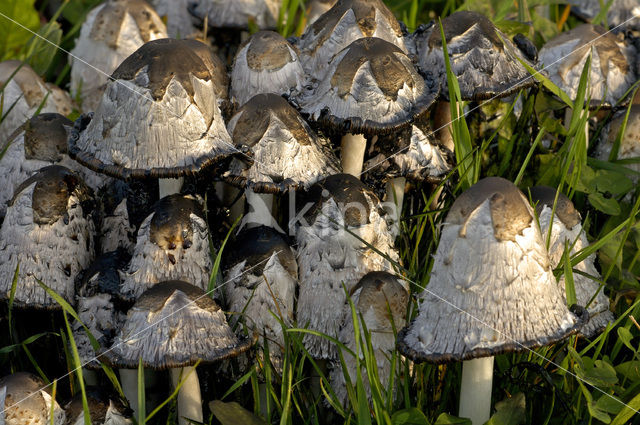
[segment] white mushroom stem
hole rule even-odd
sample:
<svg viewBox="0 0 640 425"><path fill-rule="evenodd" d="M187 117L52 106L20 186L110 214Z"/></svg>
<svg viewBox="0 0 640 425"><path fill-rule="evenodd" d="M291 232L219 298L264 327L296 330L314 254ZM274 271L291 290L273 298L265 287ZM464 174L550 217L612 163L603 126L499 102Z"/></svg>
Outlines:
<svg viewBox="0 0 640 425"><path fill-rule="evenodd" d="M249 207L249 211L243 220L247 227L248 228L254 228L262 225L270 227L274 227L274 220L272 216L272 213L274 198L273 194L258 194L249 189L245 191L246 200Z"/></svg>
<svg viewBox="0 0 640 425"><path fill-rule="evenodd" d="M169 195L180 193L183 183L183 178L171 178L167 179L159 179L159 198L161 199Z"/></svg>
<svg viewBox="0 0 640 425"><path fill-rule="evenodd" d="M341 159L343 172L359 178L362 171L365 150L367 142L365 137L361 134L356 134L346 133L341 140Z"/></svg>
<svg viewBox="0 0 640 425"><path fill-rule="evenodd" d="M139 409L138 400L138 373L137 369L119 369L120 381L121 386L125 397L129 402L129 406L133 411L133 417L138 418Z"/></svg>
<svg viewBox="0 0 640 425"><path fill-rule="evenodd" d="M453 152L454 150L454 142L451 127L452 118L451 114L450 103L445 101L437 102L434 120L434 127L437 131L437 135L441 145Z"/></svg>
<svg viewBox="0 0 640 425"><path fill-rule="evenodd" d="M386 196L386 208L392 219L392 234L396 236L399 232L399 222L402 211L404 194L406 181L406 177L396 177L387 181L386 188L387 195Z"/></svg>
<svg viewBox="0 0 640 425"><path fill-rule="evenodd" d="M170 369L170 373L173 386L177 387L178 383L182 380L182 385L179 390L177 398L179 422L180 425L187 425L191 423L188 419L199 422L203 422L202 402L199 382L196 370L191 367L177 368Z"/></svg>
<svg viewBox="0 0 640 425"><path fill-rule="evenodd" d="M490 417L492 385L493 374L494 356L464 361L463 363L460 402L459 416L471 419L472 425L481 425L488 421Z"/></svg>

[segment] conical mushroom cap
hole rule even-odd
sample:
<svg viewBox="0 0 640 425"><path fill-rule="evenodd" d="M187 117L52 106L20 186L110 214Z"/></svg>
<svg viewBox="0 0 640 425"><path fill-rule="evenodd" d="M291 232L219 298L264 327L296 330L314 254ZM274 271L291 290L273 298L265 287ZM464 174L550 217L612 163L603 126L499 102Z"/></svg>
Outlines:
<svg viewBox="0 0 640 425"><path fill-rule="evenodd" d="M238 0L234 1L220 0L196 0L190 4L189 9L192 14L202 20L207 17L208 26L212 28L227 28L248 29L249 22L253 22L259 29L270 29L275 28L280 4L277 0Z"/></svg>
<svg viewBox="0 0 640 425"><path fill-rule="evenodd" d="M62 307L37 283L36 279L40 280L70 303L74 302L74 279L77 274L88 266L93 257L94 226L90 216L92 200L92 194L78 175L63 167L54 165L44 168L21 184L10 203L0 233L0 297L8 300L14 275L18 262L20 270L14 302L16 306L31 308L47 308L58 309Z"/></svg>
<svg viewBox="0 0 640 425"><path fill-rule="evenodd" d="M496 97L505 97L521 89L534 85L535 80L518 59L533 66L512 43L505 34L498 30L486 16L472 11L460 11L452 14L442 20L452 71L458 78L462 100L481 100ZM416 51L419 58L419 66L428 81L446 81L446 72L441 35L438 24L415 36Z"/></svg>
<svg viewBox="0 0 640 425"><path fill-rule="evenodd" d="M563 194L559 192L552 226L551 220L556 193L556 189L546 186L537 186L530 189L532 203L537 203L536 208L543 237L544 240L551 229L551 234L549 246L549 255L552 267L557 268L560 264L565 251L565 243L570 247L569 253L571 257L589 245L586 234L581 225L581 219L580 215L569 198ZM586 306L590 318L580 331L583 336L592 337L604 329L615 318L609 310L609 300L596 280L579 273L573 273L574 287L577 305ZM573 268L597 279L601 277L594 264L596 254L592 254L581 262L576 264ZM565 278L563 274L558 283L562 293L566 295Z"/></svg>
<svg viewBox="0 0 640 425"><path fill-rule="evenodd" d="M305 71L312 77L319 80L325 79L326 72L330 69L327 65L335 55L358 39L368 37L377 37L395 45L403 52L407 53L401 28L396 18L386 5L380 0L340 0L334 6L321 16L304 32L297 45L301 53L301 58Z"/></svg>
<svg viewBox="0 0 640 425"><path fill-rule="evenodd" d="M260 31L252 36L239 50L235 57L231 77L231 95L241 106L255 95L263 93L273 93L288 95L294 90L301 90L305 76L297 51L284 37L274 31Z"/></svg>
<svg viewBox="0 0 640 425"><path fill-rule="evenodd" d="M554 276L540 231L527 200L519 189L509 181L495 176L479 181L456 200L445 220L436 254L429 284L423 294L418 316L398 336L399 350L415 361L427 361L437 363L466 360L550 344L576 332L583 324L582 319L570 312Z"/></svg>
<svg viewBox="0 0 640 425"><path fill-rule="evenodd" d="M330 128L345 132L371 134L393 131L406 125L425 112L434 103L439 90L439 85L430 88L416 71L411 61L400 48L384 40L373 37L358 39L332 58L325 78L313 89L300 95L298 99L302 112Z"/></svg>
<svg viewBox="0 0 640 425"><path fill-rule="evenodd" d="M630 44L624 42L615 35L598 26L583 24L571 30L560 34L545 44L539 53L539 63L544 66L552 82L562 89L572 99L576 98L580 79L587 57L591 54L591 61L587 96L591 97L591 107L595 108L602 103L606 107L610 107L620 100L625 93L637 79L634 63L637 53L635 48ZM588 45L588 48L580 48Z"/></svg>
<svg viewBox="0 0 640 425"><path fill-rule="evenodd" d="M81 28L79 36L69 58L71 67L70 80L70 85L73 95L80 97L83 110L87 112L97 110L109 76L125 59L146 42L167 37L166 27L154 9L145 0L107 0L97 6L88 13L86 19Z"/></svg>
<svg viewBox="0 0 640 425"><path fill-rule="evenodd" d="M129 311L120 331L114 340L112 347L104 352L101 358L115 367L124 368L137 368L140 357L145 368L161 369L182 367L192 365L199 360L206 362L213 362L234 356L247 350L253 343L252 338L241 340L237 338L227 323L224 313L216 303L200 289L188 283L180 281L161 282L146 291Z"/></svg>
<svg viewBox="0 0 640 425"><path fill-rule="evenodd" d="M226 157L234 151L216 100L216 89L208 68L196 53L183 40L163 39L146 43L124 61L114 72L99 106L93 117L80 117L69 139L69 151L71 156L90 169L121 179L136 178L168 178L194 174Z"/></svg>
<svg viewBox="0 0 640 425"><path fill-rule="evenodd" d="M1 405L3 422L7 425L38 424L44 424L65 425L65 412L60 407L56 401L52 399L48 391L50 387L46 385L44 381L37 376L26 372L17 372L0 379L0 389L6 387L6 393L3 407ZM55 403L53 423L50 421L51 402Z"/></svg>
<svg viewBox="0 0 640 425"><path fill-rule="evenodd" d="M321 178L338 172L337 160L329 148L323 145L320 140L294 108L278 95L272 93L256 95L239 110L229 122L228 130L241 154L236 155L224 177L230 183L243 188L248 187L257 193L267 192L272 193L283 192L289 189L307 188ZM250 164L247 160L247 152L252 159Z"/></svg>

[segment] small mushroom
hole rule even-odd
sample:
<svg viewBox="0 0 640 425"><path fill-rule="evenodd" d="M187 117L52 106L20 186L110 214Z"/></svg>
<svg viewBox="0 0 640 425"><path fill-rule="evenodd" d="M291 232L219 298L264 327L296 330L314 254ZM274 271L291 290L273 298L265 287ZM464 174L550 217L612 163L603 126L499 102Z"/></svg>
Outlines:
<svg viewBox="0 0 640 425"><path fill-rule="evenodd" d="M189 195L174 194L163 198L155 204L153 211L142 223L137 235L137 241L131 261L122 275L122 295L135 300L147 289L159 282L170 280L188 280L204 291L208 286L212 266L208 235L208 229L202 208L202 200Z"/></svg>
<svg viewBox="0 0 640 425"><path fill-rule="evenodd" d="M186 41L163 39L146 43L130 56L115 70L94 116L80 117L69 139L69 154L82 164L95 171L122 179L139 179L160 178L160 197L180 191L181 183L178 177L195 174L230 155L234 150L216 101L216 88L208 67Z"/></svg>
<svg viewBox="0 0 640 425"><path fill-rule="evenodd" d="M640 14L640 6L637 0L613 0L611 3L607 2L601 4L599 0L571 0L567 2L571 5L571 12L587 22L589 22L597 16L601 11L602 7L607 6L607 10L606 21L613 32L623 32L627 30L634 30L636 31L640 29L640 24L637 18Z"/></svg>
<svg viewBox="0 0 640 425"><path fill-rule="evenodd" d="M260 31L252 36L239 50L235 57L231 75L231 95L241 106L255 95L263 93L272 93L288 95L294 90L298 91L302 88L305 75L296 49L281 35L272 31Z"/></svg>
<svg viewBox="0 0 640 425"><path fill-rule="evenodd" d="M7 425L42 424L65 425L66 418L64 411L52 397L49 391L50 385L46 385L42 379L35 375L25 372L17 372L0 378L0 405L3 409L0 413L0 422ZM53 409L53 418L49 417ZM52 402L54 405L52 410Z"/></svg>
<svg viewBox="0 0 640 425"><path fill-rule="evenodd" d="M633 46L601 27L588 24L583 24L569 31L563 32L546 43L539 52L539 61L545 68L549 75L550 80L565 92L572 99L576 99L580 78L587 58L591 56L590 72L588 78L589 83L586 94L591 100L591 107L594 109L600 106L610 107L617 103L637 79L634 63L637 52Z"/></svg>
<svg viewBox="0 0 640 425"><path fill-rule="evenodd" d="M248 29L251 22L261 29L271 29L275 28L279 11L280 3L276 0L239 0L235 1L217 0L193 0L189 6L189 11L195 16L204 21L206 17L209 28L223 28Z"/></svg>
<svg viewBox="0 0 640 425"><path fill-rule="evenodd" d="M498 177L490 177L481 180L458 197L452 206L444 222L428 286L422 294L418 315L398 336L398 345L400 352L416 362L444 363L454 361L464 361L463 366L459 416L471 418L473 425L483 424L489 419L494 355L552 344L579 330L584 322L567 308L563 294L555 279L542 237L531 207L522 193L513 183Z"/></svg>
<svg viewBox="0 0 640 425"><path fill-rule="evenodd" d="M360 338L362 350L366 349L364 325L370 334L371 344L376 361L378 378L383 387L393 391L389 386L390 375L396 372L391 370L391 357L396 345L396 337L394 330L404 328L409 296L406 284L388 272L369 272L351 289L351 297L357 315L360 321L359 326L362 332ZM348 397L345 378L345 373L349 376L352 383L356 383L356 359L345 352L344 357L346 370L342 369L340 362L334 362L330 375L331 386L334 390L338 399L343 406L347 405ZM348 303L344 309L344 323L339 335L339 340L358 355L362 357L362 352L358 353L355 341L355 332L351 309ZM360 358L362 376L367 397L371 401L371 390L362 358Z"/></svg>
<svg viewBox="0 0 640 425"><path fill-rule="evenodd" d="M202 404L196 371L190 369L199 359L204 363L215 362L238 355L250 348L254 341L252 338L238 339L227 323L224 313L212 299L199 288L183 281L169 281L156 284L142 294L128 313L125 321L109 349L100 358L113 367L135 369L141 360L143 367L158 370L169 369L175 386L182 375L183 380L188 372L193 371L183 384L178 395L178 412L180 425L189 423L186 418L202 422ZM136 394L135 390L123 388L126 394Z"/></svg>
<svg viewBox="0 0 640 425"><path fill-rule="evenodd" d="M336 174L315 183L301 198L298 210L303 212L302 222L295 231L298 244L298 257L300 288L297 309L297 324L337 338L342 321L346 297L343 284L349 292L363 276L370 271L392 270L391 261L398 261L398 255L393 246L393 238L382 215L383 211L376 196L356 178L347 174ZM302 341L312 357L320 359L335 359L336 349L332 342L306 333Z"/></svg>
<svg viewBox="0 0 640 425"><path fill-rule="evenodd" d="M116 394L109 394L101 387L87 387L85 392L90 416L90 423L93 425L132 425L133 422L131 418L130 409L127 409ZM67 425L82 425L85 423L84 418L84 411L82 397L82 393L78 392L69 403L65 404L65 411L67 419Z"/></svg>
<svg viewBox="0 0 640 425"><path fill-rule="evenodd" d="M3 145L16 129L35 114L38 109L40 113L55 112L60 112L52 96L46 96L49 92L44 82L28 64L15 60L0 62L0 88L2 92L0 99L0 105L3 112L0 124L0 140Z"/></svg>
<svg viewBox="0 0 640 425"><path fill-rule="evenodd" d="M339 0L334 6L316 20L312 25L307 28L297 44L304 69L311 77L320 81L324 79L330 68L330 61L340 52L358 39L368 37L374 37L382 39L397 46L401 52L407 52L401 28L396 18L386 5L380 0Z"/></svg>
<svg viewBox="0 0 640 425"><path fill-rule="evenodd" d="M263 345L268 344L271 364L278 373L282 372L284 340L284 331L281 324L272 314L274 314L287 325L291 327L294 317L294 300L297 287L298 271L294 252L282 234L269 227L261 226L241 231L236 237L235 241L224 254L225 270L224 274L226 283L223 288L229 311L236 313L243 312L244 319L238 314L232 316L231 322L244 321L249 331L259 335L257 355L261 357ZM244 332L239 326L237 332Z"/></svg>
<svg viewBox="0 0 640 425"><path fill-rule="evenodd" d="M558 267L565 251L565 243L570 247L569 255L574 255L589 245L586 234L582 227L580 215L569 198L560 192L558 196L553 223L551 224L552 211L557 190L546 186L537 186L530 189L531 198L536 207L542 234L545 241L549 231L551 231L549 254L552 268ZM589 314L589 320L579 332L583 335L590 338L596 335L615 319L609 308L609 299L600 288L599 283L586 276L574 272L573 276L577 305L586 306ZM578 270L596 278L601 277L594 264L596 254L592 254L584 260L573 267ZM564 274L558 283L564 294L565 288L565 279ZM596 296L591 303L587 305L594 295Z"/></svg>
<svg viewBox="0 0 640 425"><path fill-rule="evenodd" d="M19 186L9 204L0 233L0 298L9 299L14 273L19 265L18 281L14 301L16 307L56 309L62 308L36 281L41 281L70 303L74 302L74 278L82 270L88 267L93 257L94 226L90 214L92 210L92 194L80 177L65 167L53 165L42 169Z"/></svg>
<svg viewBox="0 0 640 425"><path fill-rule="evenodd" d="M108 77L125 59L146 42L167 37L166 27L154 9L144 0L107 0L94 8L88 13L85 21L82 26L74 48L70 51L69 59L71 67L70 86L74 97L80 97L83 111L93 111L97 109L108 81Z"/></svg>

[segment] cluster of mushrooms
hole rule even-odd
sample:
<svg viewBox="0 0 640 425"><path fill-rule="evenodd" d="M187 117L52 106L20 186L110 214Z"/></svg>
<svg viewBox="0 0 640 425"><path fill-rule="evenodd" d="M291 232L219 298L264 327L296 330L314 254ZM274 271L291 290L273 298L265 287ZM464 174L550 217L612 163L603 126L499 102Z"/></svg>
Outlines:
<svg viewBox="0 0 640 425"><path fill-rule="evenodd" d="M138 414L137 367L169 371L174 385L182 384L178 397L180 424L204 419L196 363L217 363L221 373L233 374L232 357L243 373L257 361L281 371L286 328L307 328L302 341L311 358L327 361L331 383L340 402L348 404L347 375L354 383L359 360L347 354L343 371L336 344L316 332L333 337L358 354L350 302L370 334L382 383L389 382L394 349L414 362L464 362L459 414L479 425L489 419L494 355L552 344L576 332L590 339L614 320L592 256L575 266L576 306L567 307L564 281L557 281L552 272L560 263L567 245L574 254L589 245L578 212L567 197L546 186L523 191L505 179L490 176L477 182L454 201L444 219L427 289L417 294L420 311L408 325L409 289L395 244L405 194L419 187L429 192L453 172L455 153L448 125L450 119L442 38L438 24L424 25L410 35L380 0L340 0L336 3L312 2L309 25L300 38L285 39L273 30L279 5L275 1L153 0L153 7L142 0L108 0L89 12L71 55L71 95L42 81L27 65L17 62L0 62L4 107L13 107L0 125L3 150L0 166L7 185L0 188L0 297L13 300L14 309L61 309L51 290L75 308L80 320L73 323L74 339L83 362L87 381L100 382L101 362L117 369L130 410L116 399L97 392L89 394L98 423L129 423ZM458 78L462 100L478 101L506 97L536 84L524 64L541 70L572 98L585 62L591 54L590 97L593 108L614 107L637 79L636 49L630 39L586 23L549 41L539 53L524 36L511 39L480 14L463 10L442 20L452 70ZM82 421L82 402L75 399L61 410L36 376L20 372L0 380L4 420L11 424L22 413L60 424ZM215 276L212 250L234 222L238 225L222 254L222 271ZM622 118L618 115L598 143L599 156L608 158ZM619 158L638 156L637 132L628 131L618 151ZM218 43L215 48L196 39L204 22ZM75 107L71 99L80 99L82 115L74 123L65 118ZM628 126L638 126L640 110L633 106ZM245 31L249 20L264 29L249 36ZM594 7L580 5L586 15Z"/></svg>

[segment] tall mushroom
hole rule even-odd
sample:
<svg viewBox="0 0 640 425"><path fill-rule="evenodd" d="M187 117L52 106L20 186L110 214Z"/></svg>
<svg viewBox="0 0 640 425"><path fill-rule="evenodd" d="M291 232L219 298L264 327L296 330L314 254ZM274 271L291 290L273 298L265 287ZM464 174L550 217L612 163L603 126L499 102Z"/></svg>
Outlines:
<svg viewBox="0 0 640 425"><path fill-rule="evenodd" d="M70 85L73 96L80 98L83 110L87 112L96 110L99 104L110 74L130 55L146 42L167 37L167 29L155 10L145 0L107 0L97 6L88 13L85 21L82 26L74 48L70 51L69 60L71 68Z"/></svg>
<svg viewBox="0 0 640 425"><path fill-rule="evenodd" d="M17 372L0 378L0 395L4 395L4 399L0 399L0 405L2 409L0 413L0 422L7 425L42 424L65 425L66 421L65 412L52 397L45 382L37 376L26 372ZM50 416L53 410L53 417Z"/></svg>
<svg viewBox="0 0 640 425"><path fill-rule="evenodd" d="M179 191L182 185L181 176L195 174L225 158L234 151L216 100L216 88L209 69L187 41L169 39L162 39L146 43L124 61L114 72L95 114L81 117L77 122L69 140L69 154L82 164L93 170L121 179L137 179L160 178L160 197Z"/></svg>
<svg viewBox="0 0 640 425"><path fill-rule="evenodd" d="M392 261L398 261L398 255L393 246L393 240L383 216L384 212L376 196L355 177L347 174L336 174L328 177L316 183L301 197L298 210L302 215L302 222L296 229L300 286L300 293L297 306L297 321L299 325L334 337L338 336L343 317L343 309L346 299L343 284L349 292L366 273L379 270L392 270ZM329 340L306 333L302 341L312 357L319 359L335 359L337 349Z"/></svg>
<svg viewBox="0 0 640 425"><path fill-rule="evenodd" d="M471 418L473 425L485 424L490 415L494 355L552 344L579 330L583 321L568 309L554 276L541 234L528 201L513 183L498 177L490 177L481 180L458 197L452 206L444 222L428 286L422 294L418 315L398 336L399 351L416 362L443 363L453 361L463 361L459 416Z"/></svg>
<svg viewBox="0 0 640 425"><path fill-rule="evenodd" d="M552 268L558 267L565 251L565 243L570 247L569 254L574 255L589 245L586 234L582 227L580 215L569 198L559 192L554 215L552 216L553 208L557 190L546 186L537 186L530 189L531 198L536 207L544 241L551 230L549 252ZM609 309L609 302L608 298L601 289L599 283L591 278L575 272L573 278L577 305L586 306L589 316L589 320L579 332L590 339L614 320L613 313ZM579 263L574 268L596 278L600 278L600 274L594 266L595 253ZM558 283L562 291L565 292L565 279L564 274Z"/></svg>
<svg viewBox="0 0 640 425"><path fill-rule="evenodd" d="M62 308L38 283L37 279L43 282L70 303L74 302L74 278L82 270L88 267L93 257L94 226L90 215L92 210L92 194L78 175L64 167L53 165L42 169L19 186L10 202L0 232L0 298L9 299L14 273L19 265L18 281L14 301L16 306L53 309Z"/></svg>
<svg viewBox="0 0 640 425"><path fill-rule="evenodd" d="M364 325L370 334L372 348L377 368L377 374L383 388L393 391L389 386L390 377L397 371L391 370L391 357L396 345L396 336L393 329L399 330L404 327L409 295L405 284L393 275L387 272L369 272L351 289L351 297L359 323L361 346L363 350L367 349L365 342ZM330 375L331 385L343 406L347 406L348 396L346 386L345 375L349 376L352 383L356 381L357 372L355 367L358 363L353 356L344 355L346 370L342 369L340 362L334 362ZM339 340L360 357L359 362L362 368L362 377L367 395L371 401L371 390L367 372L364 368L362 353L357 351L355 341L355 329L350 306L346 305L344 309L344 322L339 334ZM382 394L383 399L387 394Z"/></svg>
<svg viewBox="0 0 640 425"><path fill-rule="evenodd" d="M184 425L189 423L188 419L202 422L203 418L201 397L197 372L191 368L199 359L205 363L214 362L237 355L249 349L253 342L253 338L238 339L227 323L224 313L206 293L197 287L182 281L169 281L156 284L142 294L127 314L127 317L110 348L105 351L101 358L114 367L136 369L140 360L144 367L158 370L169 369L172 381L176 386L182 377L182 386L178 395L178 406L179 424Z"/></svg>

